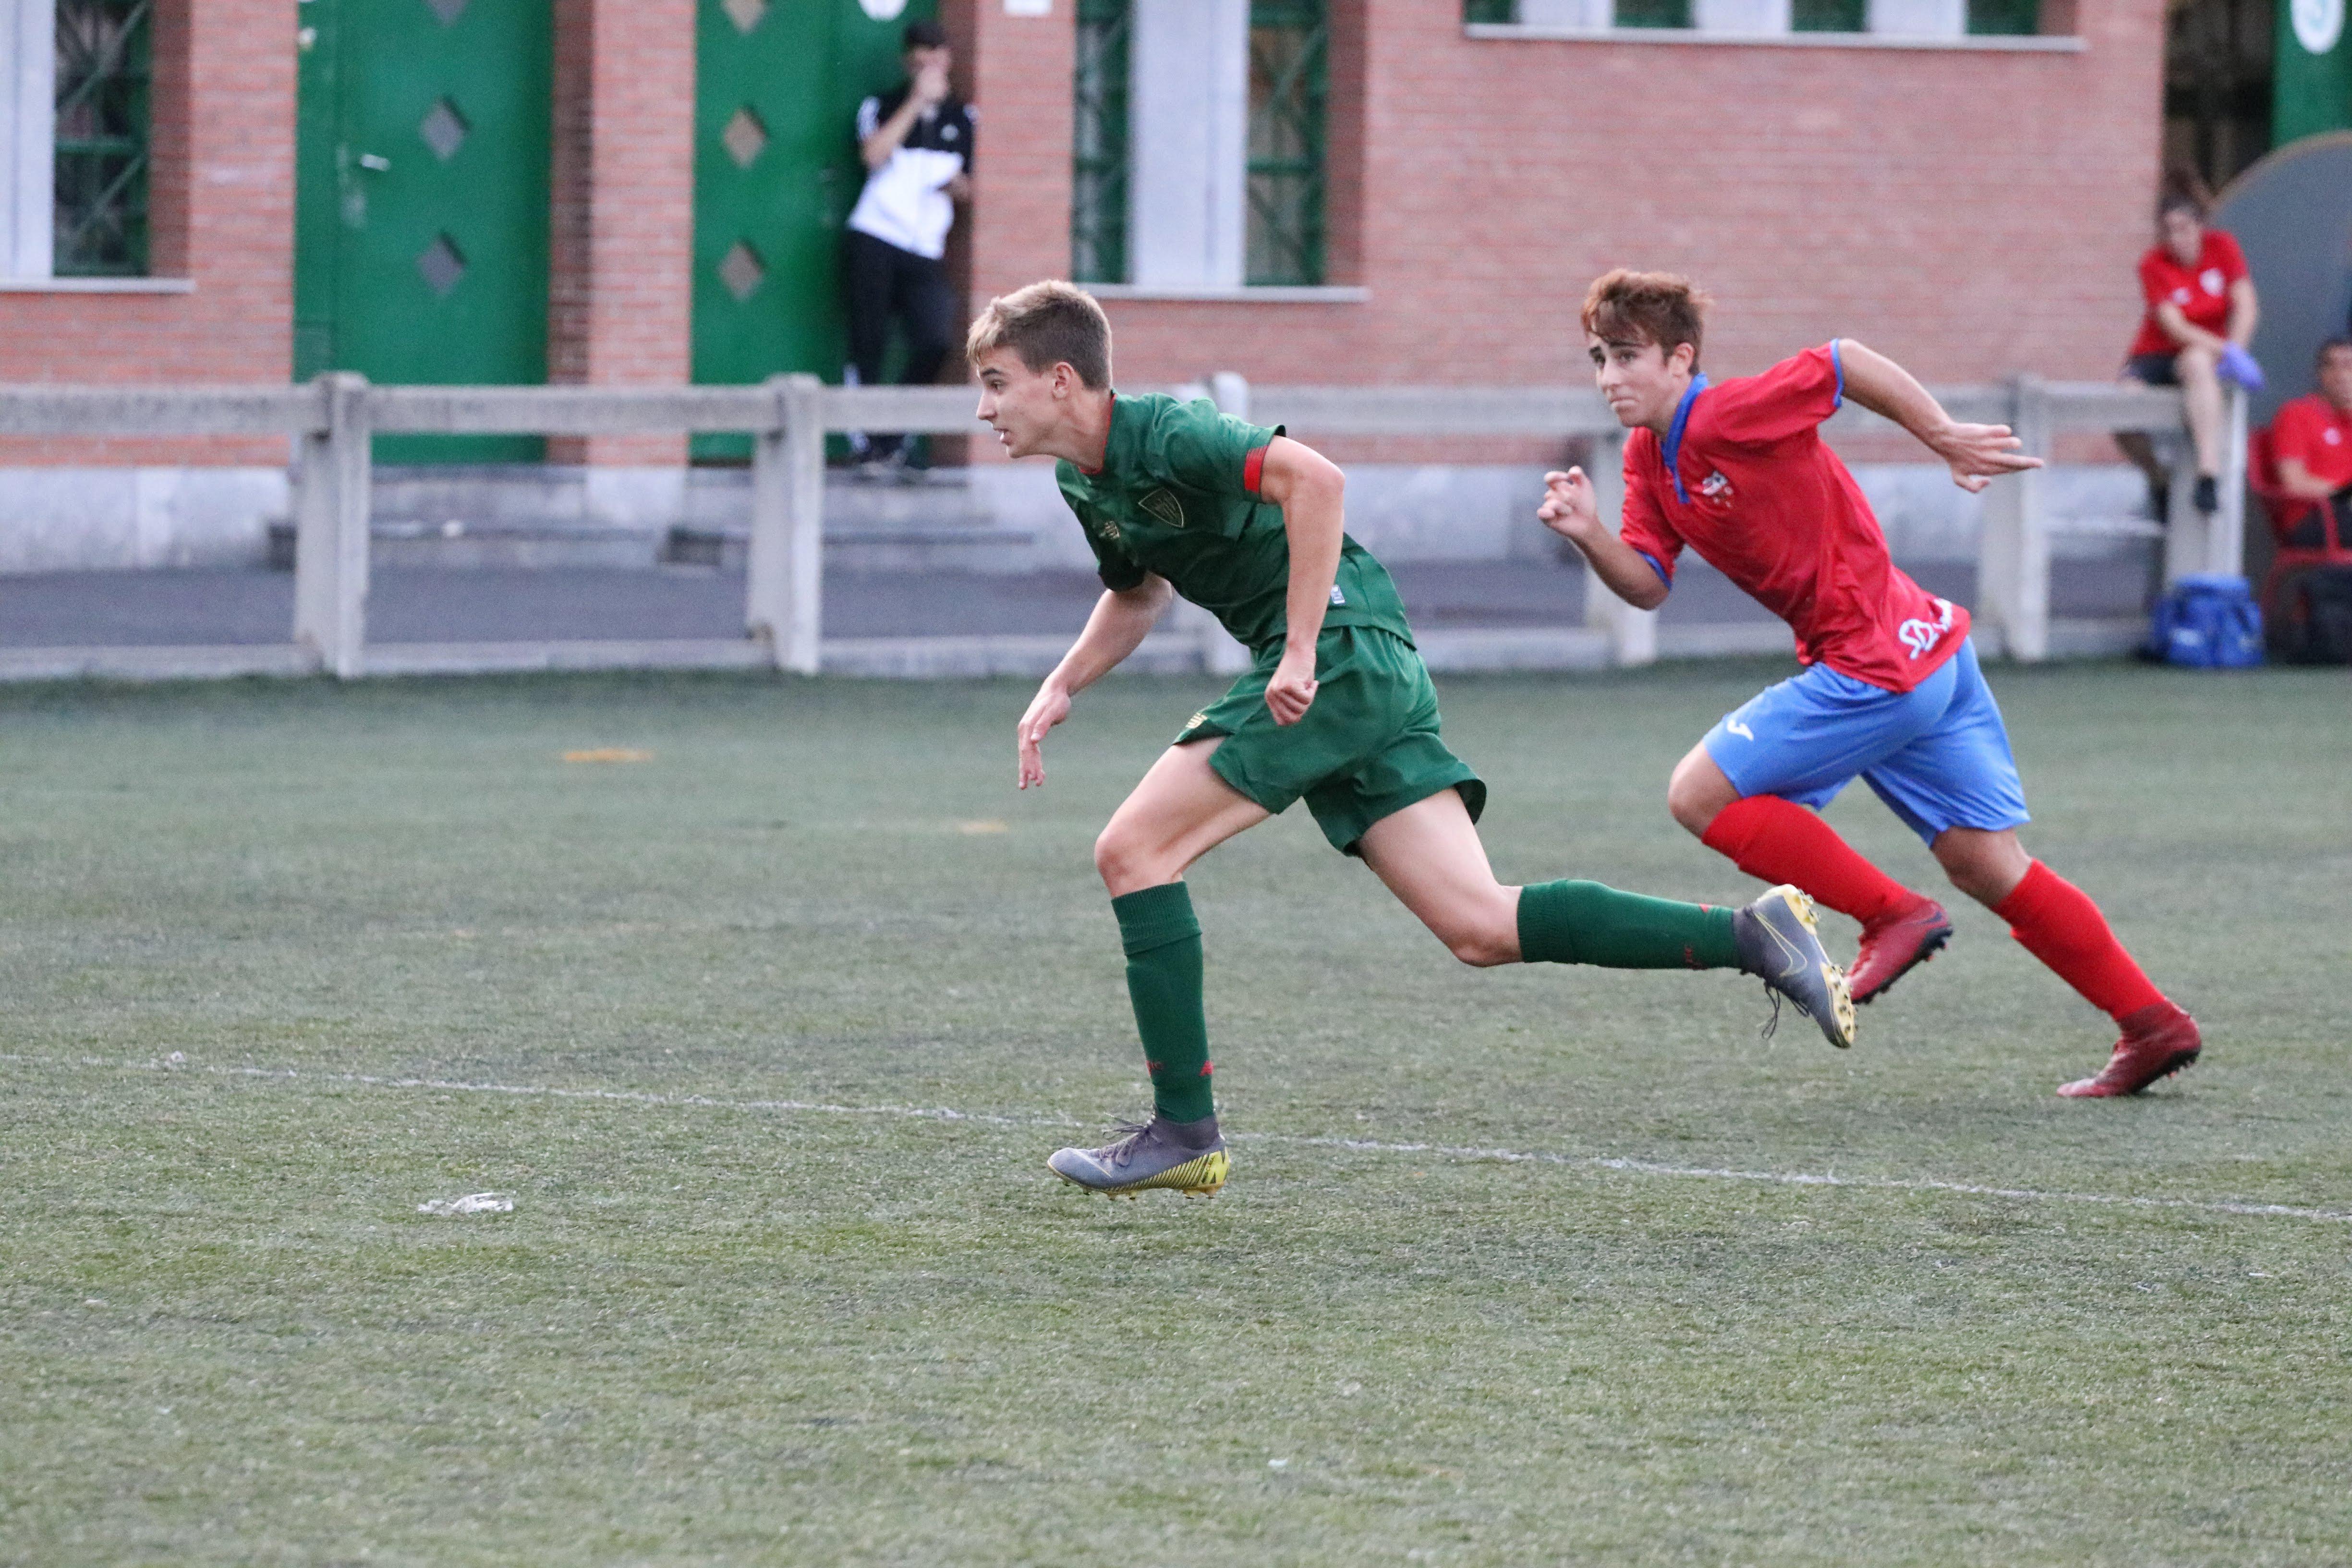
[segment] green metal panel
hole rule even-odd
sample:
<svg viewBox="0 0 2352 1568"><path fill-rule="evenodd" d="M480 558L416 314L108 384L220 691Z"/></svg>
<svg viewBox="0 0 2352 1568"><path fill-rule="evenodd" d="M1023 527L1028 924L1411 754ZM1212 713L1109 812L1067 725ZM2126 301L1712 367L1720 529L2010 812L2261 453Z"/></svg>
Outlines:
<svg viewBox="0 0 2352 1568"><path fill-rule="evenodd" d="M1791 30L1798 32L1860 33L1866 30L1866 0L1792 0Z"/></svg>
<svg viewBox="0 0 2352 1568"><path fill-rule="evenodd" d="M2352 25L2347 25L2346 0L2278 0L2273 85L2273 146L2280 146L2309 135L2352 128Z"/></svg>
<svg viewBox="0 0 2352 1568"><path fill-rule="evenodd" d="M1688 28L1694 26L1692 0L1618 0L1614 9L1614 25L1622 27Z"/></svg>
<svg viewBox="0 0 2352 1568"><path fill-rule="evenodd" d="M1968 0L1966 27L1970 35L2032 36L2039 32L2040 0Z"/></svg>
<svg viewBox="0 0 2352 1568"><path fill-rule="evenodd" d="M295 376L350 368L382 383L534 384L546 380L552 24L550 0L303 0L298 132ZM544 447L539 437L383 437L375 443L379 461L537 461Z"/></svg>
<svg viewBox="0 0 2352 1568"><path fill-rule="evenodd" d="M906 24L933 15L933 0L914 0L887 20L878 20L856 0L701 0L698 13L692 372L698 384L751 383L779 373L807 372L838 382L846 355L837 277L844 224L861 190L865 172L856 149L854 120L864 97L890 89L901 79L900 41ZM697 458L734 458L749 454L744 437L706 436L693 443Z"/></svg>

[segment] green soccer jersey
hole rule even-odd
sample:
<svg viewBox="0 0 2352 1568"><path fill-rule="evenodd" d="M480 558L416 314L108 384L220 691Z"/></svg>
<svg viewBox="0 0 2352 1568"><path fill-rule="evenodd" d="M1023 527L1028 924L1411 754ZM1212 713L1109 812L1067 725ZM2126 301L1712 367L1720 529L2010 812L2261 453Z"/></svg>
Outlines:
<svg viewBox="0 0 2352 1568"><path fill-rule="evenodd" d="M1115 397L1102 468L1088 474L1066 460L1056 465L1060 489L1086 531L1106 587L1126 591L1156 573L1185 598L1211 611L1238 641L1255 650L1283 638L1286 627L1289 547L1280 508L1260 499L1255 489L1265 448L1281 429L1256 426L1222 414L1205 398L1187 404L1155 395ZM1345 538L1324 626L1374 626L1412 641L1400 596L1383 566L1351 538Z"/></svg>

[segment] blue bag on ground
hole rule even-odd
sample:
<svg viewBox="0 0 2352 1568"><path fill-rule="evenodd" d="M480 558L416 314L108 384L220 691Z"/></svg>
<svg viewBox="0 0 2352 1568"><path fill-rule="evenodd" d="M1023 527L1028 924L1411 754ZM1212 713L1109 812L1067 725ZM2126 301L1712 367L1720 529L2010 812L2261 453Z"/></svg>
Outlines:
<svg viewBox="0 0 2352 1568"><path fill-rule="evenodd" d="M2261 613L2245 578L2231 574L2185 575L2159 602L2154 613L2149 653L2163 662L2191 668L2244 668L2263 662L2263 638Z"/></svg>

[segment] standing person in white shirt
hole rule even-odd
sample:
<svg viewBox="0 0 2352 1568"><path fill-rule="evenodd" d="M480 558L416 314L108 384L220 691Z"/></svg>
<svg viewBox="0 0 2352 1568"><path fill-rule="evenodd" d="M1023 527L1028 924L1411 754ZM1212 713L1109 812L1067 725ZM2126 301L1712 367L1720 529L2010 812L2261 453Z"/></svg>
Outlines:
<svg viewBox="0 0 2352 1568"><path fill-rule="evenodd" d="M953 57L945 31L935 21L916 21L905 30L903 58L908 79L889 94L866 98L859 109L856 127L862 160L869 174L848 222L844 272L851 360L847 379L857 384L883 384L885 350L893 319L903 324L908 352L902 384L930 384L958 337L958 304L942 259L957 202L968 200L976 112L954 95L950 75ZM901 436L852 435L851 443L862 463L902 467L906 456Z"/></svg>

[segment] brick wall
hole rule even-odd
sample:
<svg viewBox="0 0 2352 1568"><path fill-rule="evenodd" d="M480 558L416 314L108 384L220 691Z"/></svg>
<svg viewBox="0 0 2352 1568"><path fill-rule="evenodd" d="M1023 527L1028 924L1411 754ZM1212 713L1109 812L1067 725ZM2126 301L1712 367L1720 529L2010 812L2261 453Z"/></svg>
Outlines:
<svg viewBox="0 0 2352 1568"><path fill-rule="evenodd" d="M2111 376L2138 313L2133 264L2146 244L2159 142L2162 9L2144 0L2081 0L2074 17L2088 47L2064 54L1466 38L1458 0L1336 0L1330 145L1334 230L1333 279L1367 284L1371 300L1360 306L1112 302L1121 379L1140 384L1232 368L1261 382L1552 383L1585 374L1576 310L1588 279L1615 264L1675 268L1699 279L1717 298L1706 363L1718 375L1748 372L1834 333L1864 339L1936 381L1987 380L2022 371L2071 379ZM991 205L981 214L981 247L1009 216ZM1008 113L991 104L991 132L1003 145ZM1042 224L1025 206L1013 225Z"/></svg>
<svg viewBox="0 0 2352 1568"><path fill-rule="evenodd" d="M556 0L551 244L549 380L590 384L676 384L690 380L691 336L696 16L693 0ZM555 440L549 443L551 460L658 464L684 460L683 435Z"/></svg>
<svg viewBox="0 0 2352 1568"><path fill-rule="evenodd" d="M1068 275L1076 0L1054 0L1046 16L1008 16L1001 0L942 0L939 15L957 49L959 83L980 113L972 203L959 217L960 235L949 258L972 308L1037 279ZM961 446L973 460L1002 460L995 441L985 433L966 442L933 441L934 455L950 458ZM942 370L943 380L963 379L963 363L959 352Z"/></svg>
<svg viewBox="0 0 2352 1568"><path fill-rule="evenodd" d="M1140 384L1234 368L1258 381L1550 383L1583 374L1574 308L1590 277L1617 263L1678 268L1700 279L1717 298L1708 368L1737 374L1836 331L1867 340L1935 380L2110 375L2137 312L2133 277L2158 157L2162 15L2149 0L2074 0L2083 53L2051 54L1468 39L1456 0L1335 0L1328 158L1331 277L1370 289L1367 304L1112 303L1122 380ZM163 0L156 25L152 197L156 269L194 279L190 295L0 294L0 380L277 382L289 372L295 58L289 13L274 0ZM605 384L683 382L690 367L694 26L690 0L558 0L551 344L552 379ZM1074 0L1055 0L1045 17L1009 16L1000 0L944 0L967 92L984 116L974 203L954 257L973 303L1067 267ZM0 461L282 461L278 442L0 442ZM661 437L574 443L555 455L608 461L676 461L679 442Z"/></svg>
<svg viewBox="0 0 2352 1568"><path fill-rule="evenodd" d="M151 262L156 276L192 279L194 291L182 294L0 293L0 382L283 382L290 369L295 67L294 16L279 0L162 0L154 20L151 195ZM284 441L80 441L0 440L0 464L140 462L283 463Z"/></svg>

